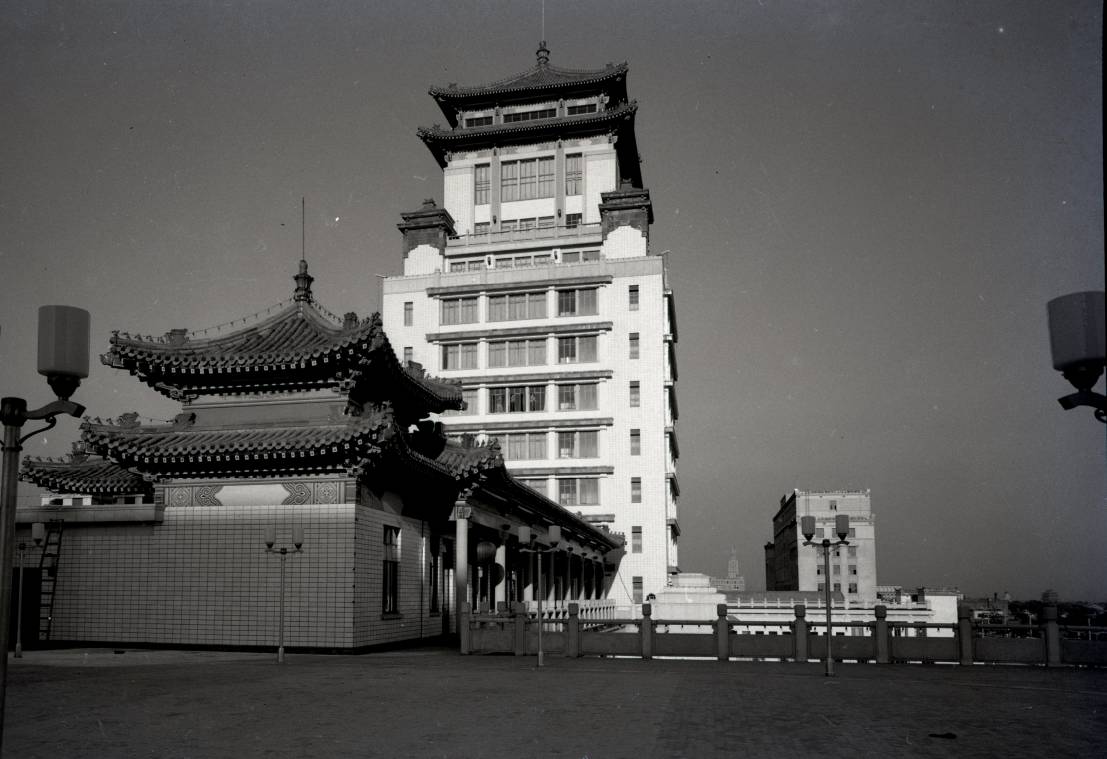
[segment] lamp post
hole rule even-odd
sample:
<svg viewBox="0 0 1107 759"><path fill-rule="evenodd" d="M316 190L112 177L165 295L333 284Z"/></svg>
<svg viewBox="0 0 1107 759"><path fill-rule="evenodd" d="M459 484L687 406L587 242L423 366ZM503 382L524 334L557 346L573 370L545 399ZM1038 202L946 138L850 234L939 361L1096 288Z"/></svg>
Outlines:
<svg viewBox="0 0 1107 759"><path fill-rule="evenodd" d="M0 740L2 742L10 616L11 583L16 515L17 480L22 443L34 435L53 428L59 415L81 416L85 410L83 406L68 400L88 375L90 315L81 308L54 305L40 307L38 315L38 372L44 376L58 399L37 409L28 410L26 399L15 397L0 398L0 422L3 426L2 471L0 478L0 602ZM33 420L43 420L47 425L21 436L21 431L25 423Z"/></svg>
<svg viewBox="0 0 1107 759"><path fill-rule="evenodd" d="M271 525L265 527L264 540L266 547L266 553L280 555L280 576L278 642L277 660L279 664L284 662L285 574L285 562L289 553L303 553L302 547L304 540L302 526L298 524L293 526L293 542L294 548L290 549L286 546L274 548L276 541L276 527Z"/></svg>
<svg viewBox="0 0 1107 759"><path fill-rule="evenodd" d="M561 538L561 528L556 525L552 525L547 529L548 539L552 544L549 548L541 548L536 544L532 547L520 547L520 551L526 553L532 553L537 555L537 601L538 635L537 666L541 668L544 662L543 658L542 635L544 624L542 614L542 599L545 594L542 581L542 555L555 552L559 549ZM535 537L529 526L518 526L518 539L522 546L530 546Z"/></svg>
<svg viewBox="0 0 1107 759"><path fill-rule="evenodd" d="M826 614L826 632L825 675L829 677L834 675L833 666L832 643L832 603L831 592L829 552L831 548L848 544L849 526L849 517L845 514L837 514L835 520L835 531L839 540L833 541L828 538L823 538L820 543L812 541L815 531L815 517L810 515L801 517L801 530L805 539L804 546L822 547L824 564L824 583Z"/></svg>
<svg viewBox="0 0 1107 759"><path fill-rule="evenodd" d="M1094 407L1094 416L1099 422L1107 423L1107 397L1092 390L1103 373L1105 361L1105 295L1103 291L1088 291L1068 294L1049 301L1047 308L1053 366L1076 388L1077 392L1058 399L1063 409L1070 410L1079 406Z"/></svg>
<svg viewBox="0 0 1107 759"><path fill-rule="evenodd" d="M14 653L15 658L22 658L22 621L24 578L24 554L26 547L26 543L22 541L18 544L19 558L19 587L17 607L16 641ZM43 523L37 522L32 525L32 538L36 547L40 547L44 539L45 527Z"/></svg>

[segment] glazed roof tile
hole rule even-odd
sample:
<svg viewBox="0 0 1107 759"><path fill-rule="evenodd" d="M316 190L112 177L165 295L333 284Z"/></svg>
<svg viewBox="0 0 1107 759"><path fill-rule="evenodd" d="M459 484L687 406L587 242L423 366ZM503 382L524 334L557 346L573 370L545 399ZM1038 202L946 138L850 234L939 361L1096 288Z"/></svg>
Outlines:
<svg viewBox="0 0 1107 759"><path fill-rule="evenodd" d="M148 494L152 488L144 478L112 461L99 457L70 458L61 460L28 458L24 460L20 474L20 479L61 494L71 493L110 496Z"/></svg>
<svg viewBox="0 0 1107 759"><path fill-rule="evenodd" d="M246 461L268 458L274 454L305 453L344 459L351 450L366 443L377 444L386 442L394 433L393 415L389 406L372 410L359 417L347 417L335 423L302 423L266 426L212 427L197 425L186 418L174 424L145 426L128 421L120 423L86 420L82 425L82 439L89 447L118 459L143 463L186 460L201 455L233 454Z"/></svg>
<svg viewBox="0 0 1107 759"><path fill-rule="evenodd" d="M595 85L625 76L628 70L628 63L608 64L604 69L578 70L552 66L547 63L541 63L527 70L490 83L472 86L460 86L455 84L431 87L428 93L437 99L446 100L492 95L510 92L552 90Z"/></svg>

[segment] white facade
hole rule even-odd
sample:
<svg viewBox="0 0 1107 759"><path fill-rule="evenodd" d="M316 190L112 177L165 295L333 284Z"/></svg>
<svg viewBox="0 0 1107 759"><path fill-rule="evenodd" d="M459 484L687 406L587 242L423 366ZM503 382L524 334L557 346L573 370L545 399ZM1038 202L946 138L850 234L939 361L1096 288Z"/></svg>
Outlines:
<svg viewBox="0 0 1107 759"><path fill-rule="evenodd" d="M507 465L518 478L596 525L606 525L626 538L626 553L608 596L626 606L664 588L671 573L677 571L677 523L675 357L676 328L664 257L651 254L647 232L616 218L603 222L602 194L618 190L618 160L613 140L601 135L450 153L444 171L444 205L454 226L444 249L422 237L405 246L404 274L383 280L383 320L396 354L418 363L435 376L461 381L469 410L442 418L448 434L498 439ZM507 200L504 163L546 158L555 189L528 200ZM648 216L648 193L636 190L645 201L639 208L642 221ZM566 179L569 164L580 167L580 181Z"/></svg>

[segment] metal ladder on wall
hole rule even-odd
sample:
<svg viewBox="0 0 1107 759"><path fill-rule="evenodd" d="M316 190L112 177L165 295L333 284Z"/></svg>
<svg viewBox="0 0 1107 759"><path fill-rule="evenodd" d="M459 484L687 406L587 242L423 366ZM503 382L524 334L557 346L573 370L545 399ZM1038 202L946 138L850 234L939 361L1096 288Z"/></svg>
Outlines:
<svg viewBox="0 0 1107 759"><path fill-rule="evenodd" d="M46 525L46 533L43 545L43 551L40 559L41 587L39 614L39 641L48 641L50 638L56 588L58 567L63 529L63 520L56 519L49 521Z"/></svg>

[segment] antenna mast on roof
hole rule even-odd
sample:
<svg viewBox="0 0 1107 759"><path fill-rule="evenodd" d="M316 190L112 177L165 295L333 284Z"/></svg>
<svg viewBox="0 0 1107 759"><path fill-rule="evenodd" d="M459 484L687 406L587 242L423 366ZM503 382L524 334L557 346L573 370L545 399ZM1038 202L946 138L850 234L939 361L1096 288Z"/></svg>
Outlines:
<svg viewBox="0 0 1107 759"><path fill-rule="evenodd" d="M306 261L306 200L305 196L302 196L302 212L301 216L302 238L302 254L301 258Z"/></svg>
<svg viewBox="0 0 1107 759"><path fill-rule="evenodd" d="M544 40L546 39L545 30L545 0L541 0L541 39Z"/></svg>

